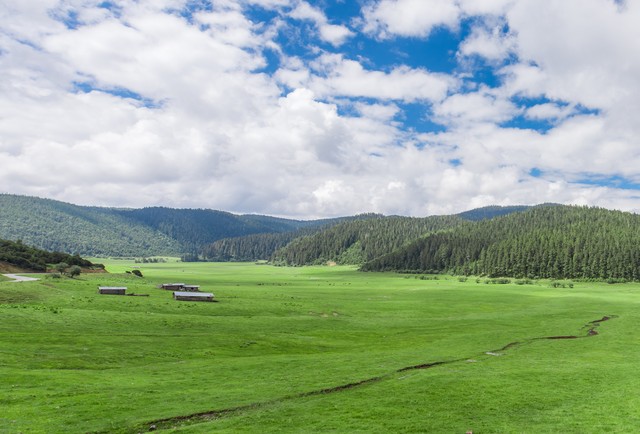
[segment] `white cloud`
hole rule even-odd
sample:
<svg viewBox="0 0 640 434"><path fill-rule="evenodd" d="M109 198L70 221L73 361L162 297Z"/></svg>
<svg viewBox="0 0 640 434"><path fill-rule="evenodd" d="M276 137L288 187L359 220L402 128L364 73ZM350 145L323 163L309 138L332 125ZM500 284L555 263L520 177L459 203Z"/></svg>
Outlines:
<svg viewBox="0 0 640 434"><path fill-rule="evenodd" d="M480 1L476 0L457 0L458 5L465 15L472 16L492 15L497 16L503 15L513 4L516 0L484 0Z"/></svg>
<svg viewBox="0 0 640 434"><path fill-rule="evenodd" d="M295 19L304 20L309 20L315 23L319 31L320 37L325 41L335 46L340 46L349 38L353 36L353 32L343 25L337 25L329 23L328 19L322 11L312 6L308 3L304 1L300 1L294 9L290 12L290 16Z"/></svg>
<svg viewBox="0 0 640 434"><path fill-rule="evenodd" d="M382 38L394 37L394 35L414 37L423 37L429 35L433 28L439 26L453 27L457 26L460 12L455 2L448 0L381 0L363 8L363 28L365 32L377 35Z"/></svg>
<svg viewBox="0 0 640 434"><path fill-rule="evenodd" d="M498 94L486 88L483 88L476 92L463 94L462 93L451 95L441 103L436 105L433 110L436 119L441 123L447 125L452 125L464 128L474 123L489 123L494 124L508 121L519 113L518 109L512 102Z"/></svg>
<svg viewBox="0 0 640 434"><path fill-rule="evenodd" d="M366 69L357 61L343 58L341 55L325 54L311 65L316 75L310 78L309 86L319 95L328 96L370 97L386 100L419 101L437 101L443 99L449 90L458 84L454 79L444 74L432 73L423 69L415 69L404 66L398 66L387 72Z"/></svg>
<svg viewBox="0 0 640 434"><path fill-rule="evenodd" d="M367 118L386 121L392 119L400 112L400 108L394 104L372 104L356 103L355 107L361 115Z"/></svg>
<svg viewBox="0 0 640 434"><path fill-rule="evenodd" d="M491 28L484 26L478 26L474 27L471 33L460 45L459 54L463 56L469 56L476 55L481 56L491 61L499 61L505 59L514 48L515 38L511 35L502 33L503 23L499 23Z"/></svg>
<svg viewBox="0 0 640 434"><path fill-rule="evenodd" d="M336 24L312 3L283 0L221 0L187 20L177 13L186 3L181 0L157 2L118 1L118 14L86 0L33 1L0 6L0 153L2 190L19 194L33 194L84 204L131 206L159 205L201 207L299 217L346 215L368 211L417 215L456 212L476 206L545 202L582 203L638 210L634 192L577 183L591 174L638 179L640 126L636 119L640 106L640 61L638 57L640 4L629 1L624 9L604 0L553 1L543 8L536 1L377 1L364 8L362 28L379 38L428 36L437 25L456 29L461 18L482 14L468 38L459 46L458 61L477 55L499 63L517 54L519 61L496 70L500 81L494 88L475 84L470 74L460 77L396 63L379 67L356 45L347 56L339 51L353 30ZM333 44L332 52L292 55L279 42L281 25L298 20L311 21L318 33L309 36ZM422 134L402 125L407 103L446 126L442 132ZM545 132L502 126L513 117L549 121L552 128ZM244 8L248 3L275 10L269 23L252 21ZM277 73L264 73L266 48L281 57ZM73 11L80 24L75 31L54 18ZM529 175L533 167L541 171L538 177Z"/></svg>
<svg viewBox="0 0 640 434"><path fill-rule="evenodd" d="M548 78L543 89L549 98L565 100L593 107L608 108L625 101L626 97L638 90L637 77L640 73L640 58L631 54L640 50L640 3L630 1L622 12L613 1L595 0L571 0L551 2L547 7L540 7L540 2L529 0L515 2L507 15L510 27L517 35L518 54L524 62L534 61Z"/></svg>
<svg viewBox="0 0 640 434"><path fill-rule="evenodd" d="M319 26L320 34L321 38L335 46L339 46L346 42L347 39L353 36L353 32L346 27L341 25L337 25L326 23Z"/></svg>
<svg viewBox="0 0 640 434"><path fill-rule="evenodd" d="M568 105L562 106L552 103L543 103L534 105L526 109L525 116L530 119L537 120L561 120L569 116L573 113L576 108Z"/></svg>

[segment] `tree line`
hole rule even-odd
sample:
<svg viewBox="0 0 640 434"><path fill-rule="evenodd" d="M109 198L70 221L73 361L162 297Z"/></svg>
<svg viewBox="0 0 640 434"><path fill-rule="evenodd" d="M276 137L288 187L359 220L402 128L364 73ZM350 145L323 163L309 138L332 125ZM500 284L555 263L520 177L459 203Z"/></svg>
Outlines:
<svg viewBox="0 0 640 434"><path fill-rule="evenodd" d="M201 249L220 239L262 233L275 233L292 232L304 227L323 226L331 220L318 220L304 221L257 215L237 215L226 212L207 209L176 209L161 207L130 209L80 206L49 199L7 194L0 194L0 239L22 240L27 244L51 251L58 251L93 256L143 257L168 255L177 256L185 253L197 258L201 257Z"/></svg>
<svg viewBox="0 0 640 434"><path fill-rule="evenodd" d="M516 213L490 220L466 223L448 231L434 233L419 239L405 247L371 260L362 266L363 271L381 271L388 270L430 273L450 273L466 275L485 275L491 277L507 276L519 278L567 278L640 280L640 215L591 207L559 206L538 206L521 213Z"/></svg>
<svg viewBox="0 0 640 434"><path fill-rule="evenodd" d="M423 218L375 215L370 218L345 222L335 225L315 234L296 238L284 247L275 251L271 259L275 264L290 265L299 265L322 264L330 261L340 264L360 264L392 251L426 234L460 225L466 221L456 216L435 216Z"/></svg>
<svg viewBox="0 0 640 434"><path fill-rule="evenodd" d="M19 241L0 240L0 261L29 271L42 272L46 272L48 264L64 264L66 269L73 266L82 267L90 267L95 266L91 262L82 258L78 255L71 255L59 252L51 252L28 246Z"/></svg>

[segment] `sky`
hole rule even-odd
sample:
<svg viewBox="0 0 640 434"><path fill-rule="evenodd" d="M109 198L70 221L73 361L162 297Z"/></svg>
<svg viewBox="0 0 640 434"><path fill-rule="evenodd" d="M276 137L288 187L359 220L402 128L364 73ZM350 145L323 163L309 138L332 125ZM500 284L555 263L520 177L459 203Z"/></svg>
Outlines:
<svg viewBox="0 0 640 434"><path fill-rule="evenodd" d="M367 212L415 216L450 214L488 205L529 205L552 202L640 212L640 1L573 0L0 0L0 192L49 198L81 205L127 207L164 206L178 208L203 208L305 219L351 215Z"/></svg>

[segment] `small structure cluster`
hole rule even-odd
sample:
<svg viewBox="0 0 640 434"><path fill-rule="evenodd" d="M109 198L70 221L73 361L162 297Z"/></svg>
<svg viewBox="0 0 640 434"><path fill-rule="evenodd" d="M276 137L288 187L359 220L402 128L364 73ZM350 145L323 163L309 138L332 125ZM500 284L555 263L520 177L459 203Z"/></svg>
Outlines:
<svg viewBox="0 0 640 434"><path fill-rule="evenodd" d="M215 302L214 294L210 293L200 292L200 285L189 285L182 283L167 283L160 286L162 289L169 290L173 290L173 299L181 301L198 301ZM126 294L127 287L121 287L99 286L98 289L98 294L121 295L136 295L134 294Z"/></svg>
<svg viewBox="0 0 640 434"><path fill-rule="evenodd" d="M200 292L200 285L191 285L183 283L165 283L160 286L162 289L175 291L173 293L173 299L181 301L200 301L215 302L214 295L211 293Z"/></svg>
<svg viewBox="0 0 640 434"><path fill-rule="evenodd" d="M126 295L126 293L127 287L117 287L99 286L98 289L98 294L115 295Z"/></svg>
<svg viewBox="0 0 640 434"><path fill-rule="evenodd" d="M199 285L188 285L184 283L167 283L161 285L161 288L167 290L175 291L190 292L197 292L201 289Z"/></svg>

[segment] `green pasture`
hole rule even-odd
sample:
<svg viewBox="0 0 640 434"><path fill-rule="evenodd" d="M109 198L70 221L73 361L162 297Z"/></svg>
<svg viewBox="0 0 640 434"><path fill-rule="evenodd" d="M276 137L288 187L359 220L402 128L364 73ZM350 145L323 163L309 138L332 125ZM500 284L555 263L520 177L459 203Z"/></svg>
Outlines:
<svg viewBox="0 0 640 434"><path fill-rule="evenodd" d="M529 285L479 283L439 276L437 280L421 280L412 275L359 272L349 267L276 267L252 264L181 263L135 264L129 261L98 260L105 263L110 274L83 274L78 279L44 277L39 282L0 282L0 433L133 433L149 431L191 433L229 432L440 433L566 433L635 432L640 424L640 285L576 282L573 288L551 288L548 281ZM171 282L201 285L201 290L214 293L218 303L178 302L156 285ZM127 286L129 292L148 297L97 295L98 286ZM128 274L138 266L144 277ZM559 336L577 336L573 339L541 339ZM587 338L589 327L599 333ZM606 315L613 319L596 323Z"/></svg>

